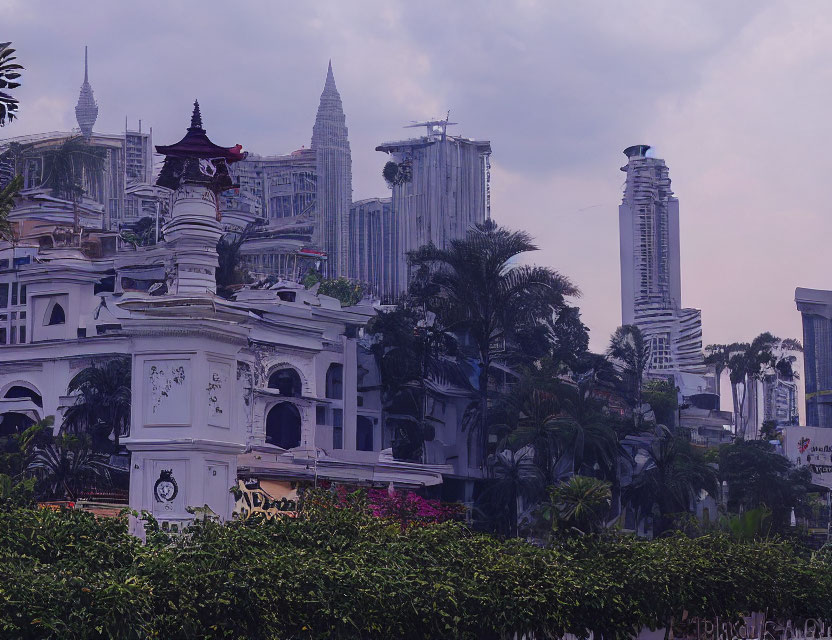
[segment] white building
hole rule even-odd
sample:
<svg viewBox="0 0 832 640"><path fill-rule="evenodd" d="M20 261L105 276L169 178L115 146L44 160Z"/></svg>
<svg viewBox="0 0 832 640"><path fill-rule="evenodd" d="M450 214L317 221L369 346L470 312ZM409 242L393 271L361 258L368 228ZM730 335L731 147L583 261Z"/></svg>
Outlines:
<svg viewBox="0 0 832 640"><path fill-rule="evenodd" d="M650 346L652 357L650 369L653 373L674 372L705 374L702 348L701 313L699 309L682 308L679 221L679 202L673 195L667 166L663 160L647 156L649 145L635 145L624 150L629 162L621 169L627 176L623 199L619 209L621 277L622 324L635 324L640 328Z"/></svg>

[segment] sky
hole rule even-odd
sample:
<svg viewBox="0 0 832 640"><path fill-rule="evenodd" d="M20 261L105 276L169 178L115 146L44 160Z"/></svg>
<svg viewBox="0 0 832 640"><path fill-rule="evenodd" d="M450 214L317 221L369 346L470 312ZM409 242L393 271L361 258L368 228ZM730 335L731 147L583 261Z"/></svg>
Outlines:
<svg viewBox="0 0 832 640"><path fill-rule="evenodd" d="M765 330L781 337L803 337L794 301L794 287L832 288L829 202L830 100L832 96L832 6L826 2L706 1L478 1L318 0L308 3L281 0L96 2L0 0L0 41L12 40L25 71L19 120L0 130L0 138L75 127L74 109L83 75L83 46L90 46L90 81L100 108L96 131L121 132L126 124L153 128L154 144L171 144L185 133L194 97L200 101L205 127L214 142L263 154L280 154L308 145L329 59L346 112L352 151L354 199L389 195L380 173L386 157L373 149L382 141L407 137L402 125L451 112L457 134L492 141L492 214L497 222L531 232L540 248L528 261L556 268L582 288L579 304L595 350L603 350L613 329L621 322L617 208L621 200L625 146L649 143L666 162L680 204L683 305L702 309L704 344L748 340Z"/></svg>

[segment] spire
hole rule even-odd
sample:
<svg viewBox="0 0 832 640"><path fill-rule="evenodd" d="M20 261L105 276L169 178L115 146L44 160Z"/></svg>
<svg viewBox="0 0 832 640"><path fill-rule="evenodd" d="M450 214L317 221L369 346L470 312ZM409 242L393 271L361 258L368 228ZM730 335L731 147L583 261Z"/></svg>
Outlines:
<svg viewBox="0 0 832 640"><path fill-rule="evenodd" d="M333 91L337 94L337 89L335 83L332 67L331 58L329 61L327 75L325 83L324 92Z"/></svg>
<svg viewBox="0 0 832 640"><path fill-rule="evenodd" d="M192 115L191 122L189 130L195 130L204 131L200 109L199 105L198 100L194 100L194 107Z"/></svg>
<svg viewBox="0 0 832 640"><path fill-rule="evenodd" d="M321 95L312 137L311 147L315 148L332 145L348 147L347 136L347 129L345 125L345 117L341 98L335 83L331 60L329 60L325 84Z"/></svg>
<svg viewBox="0 0 832 640"><path fill-rule="evenodd" d="M84 81L81 87L78 102L75 108L76 119L83 135L88 138L92 135L94 125L97 119L98 111L98 106L94 98L93 90L88 80L88 53L86 45L85 48L85 66Z"/></svg>

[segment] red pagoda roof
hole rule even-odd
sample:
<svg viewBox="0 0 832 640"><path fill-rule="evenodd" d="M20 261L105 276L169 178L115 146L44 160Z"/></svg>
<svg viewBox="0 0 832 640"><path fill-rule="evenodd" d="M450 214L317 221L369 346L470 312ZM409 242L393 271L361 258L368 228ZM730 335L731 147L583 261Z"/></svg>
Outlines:
<svg viewBox="0 0 832 640"><path fill-rule="evenodd" d="M228 164L245 159L246 155L239 144L234 147L227 148L214 144L208 137L203 127L198 101L195 101L191 122L186 134L180 141L172 145L156 145L157 152L168 157L215 159L224 159Z"/></svg>

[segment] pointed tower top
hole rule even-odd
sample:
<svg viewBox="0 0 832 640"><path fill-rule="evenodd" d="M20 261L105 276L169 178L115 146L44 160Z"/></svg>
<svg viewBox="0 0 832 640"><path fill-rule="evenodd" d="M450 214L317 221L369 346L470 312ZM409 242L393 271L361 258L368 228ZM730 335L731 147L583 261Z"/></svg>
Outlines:
<svg viewBox="0 0 832 640"><path fill-rule="evenodd" d="M337 88L335 84L334 75L333 73L331 59L330 59L325 83L324 92L325 93L328 91L333 91L337 93Z"/></svg>
<svg viewBox="0 0 832 640"><path fill-rule="evenodd" d="M198 100L194 100L194 108L192 114L191 122L189 130L195 130L204 131L200 109L199 105Z"/></svg>
<svg viewBox="0 0 832 640"><path fill-rule="evenodd" d="M85 45L85 65L84 80L80 92L78 102L75 108L76 119L83 135L88 138L92 135L93 129L98 113L98 106L95 101L93 91L88 79L88 50Z"/></svg>

